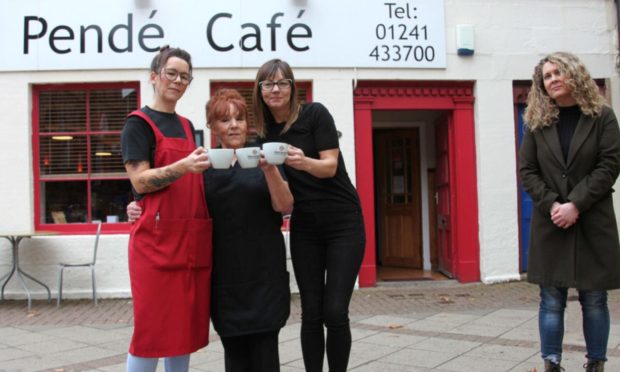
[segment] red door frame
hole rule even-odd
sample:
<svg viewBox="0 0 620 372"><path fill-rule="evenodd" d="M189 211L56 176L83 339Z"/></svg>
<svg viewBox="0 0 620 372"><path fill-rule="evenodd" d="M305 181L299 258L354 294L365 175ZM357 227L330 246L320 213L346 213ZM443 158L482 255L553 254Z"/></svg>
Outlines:
<svg viewBox="0 0 620 372"><path fill-rule="evenodd" d="M376 282L375 211L374 202L375 198L372 141L372 110L442 110L451 111L452 119L448 135L452 138L450 151L455 164L450 164L451 172L450 186L453 190L454 197L450 202L453 223L451 232L454 256L454 276L461 282L472 282L480 280L479 264L478 213L475 147L473 82L420 82L367 81L359 83L354 92L354 106L356 169L356 184L362 205L367 240L365 253L359 277L359 286L364 287L374 286Z"/></svg>

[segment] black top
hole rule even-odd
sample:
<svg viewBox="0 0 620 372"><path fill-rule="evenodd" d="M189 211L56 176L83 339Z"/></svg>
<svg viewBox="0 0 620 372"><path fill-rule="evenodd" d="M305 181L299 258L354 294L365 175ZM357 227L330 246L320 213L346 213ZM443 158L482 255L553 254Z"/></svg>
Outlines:
<svg viewBox="0 0 620 372"><path fill-rule="evenodd" d="M337 171L333 178L318 178L305 171L301 171L285 165L284 169L295 200L294 209L298 211L360 210L360 204L357 192L351 182L346 169L342 155L339 151ZM261 143L270 142L285 142L302 149L305 155L312 158L319 159L319 152L339 148L338 135L333 118L327 109L321 103L311 103L302 106L299 117L286 133L280 134L283 127L283 123L268 122L266 126L266 136L260 139Z"/></svg>
<svg viewBox="0 0 620 372"><path fill-rule="evenodd" d="M156 142L155 135L149 124L141 118L137 116L129 116L125 122L121 136L121 145L124 163L130 160L137 161L142 161L149 160L152 168L154 165L154 155ZM154 110L145 105L141 111L148 115L165 137L174 138L186 138L185 132L178 116L174 113L167 113ZM195 132L193 125L190 120L190 126L193 134Z"/></svg>
<svg viewBox="0 0 620 372"><path fill-rule="evenodd" d="M281 231L282 217L280 213L273 210L270 196L263 171L259 168L242 169L237 162L231 169L209 169L204 173L205 181L205 192L209 211L213 219L213 257L211 314L214 327L220 336L232 336L276 330L284 326L289 314L290 306L289 278L286 269L286 251Z"/></svg>
<svg viewBox="0 0 620 372"><path fill-rule="evenodd" d="M558 121L556 124L563 155L565 160L567 160L570 144L572 139L580 117L581 115L581 111L578 105L567 107L560 107Z"/></svg>
<svg viewBox="0 0 620 372"><path fill-rule="evenodd" d="M124 164L128 161L144 161L148 160L151 168L154 168L154 158L156 143L155 135L150 125L143 118L136 116L129 116L126 120L121 135L121 146ZM141 110L152 120L165 137L174 138L186 138L185 132L177 114L173 113L167 113L154 110L145 105ZM136 193L132 186L132 190L137 200L141 199L141 195ZM194 134L194 128L190 120L190 128Z"/></svg>

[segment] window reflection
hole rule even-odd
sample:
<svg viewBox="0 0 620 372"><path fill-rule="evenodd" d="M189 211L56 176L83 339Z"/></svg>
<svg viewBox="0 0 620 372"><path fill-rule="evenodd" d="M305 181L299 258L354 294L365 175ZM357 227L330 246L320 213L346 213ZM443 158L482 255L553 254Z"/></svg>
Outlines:
<svg viewBox="0 0 620 372"><path fill-rule="evenodd" d="M91 203L92 207L92 221L113 222L127 222L127 217L125 209L126 205L132 200L130 180L101 180L92 182L92 199Z"/></svg>
<svg viewBox="0 0 620 372"><path fill-rule="evenodd" d="M87 183L83 181L77 182L62 182L45 182L41 183L41 191L42 211L46 212L42 217L42 223L50 223L54 224L67 223L84 223L88 221L87 210Z"/></svg>
<svg viewBox="0 0 620 372"><path fill-rule="evenodd" d="M86 91L82 90L70 90L68 91L45 91L40 93L39 98L39 125L41 133L52 132L76 132L86 130Z"/></svg>
<svg viewBox="0 0 620 372"><path fill-rule="evenodd" d="M108 135L95 135L91 136L91 172L94 173L114 174L125 175L125 169L123 163L120 143L118 134L112 134Z"/></svg>
<svg viewBox="0 0 620 372"><path fill-rule="evenodd" d="M87 162L88 158L87 151L87 140L86 136L72 135L74 136L41 136L40 143L40 158L39 162L41 175L53 175L62 176L83 174L87 172Z"/></svg>

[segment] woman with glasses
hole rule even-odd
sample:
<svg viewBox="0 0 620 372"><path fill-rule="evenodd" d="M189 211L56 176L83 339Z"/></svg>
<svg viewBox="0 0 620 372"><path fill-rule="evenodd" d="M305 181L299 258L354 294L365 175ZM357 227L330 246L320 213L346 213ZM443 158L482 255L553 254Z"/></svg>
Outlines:
<svg viewBox="0 0 620 372"><path fill-rule="evenodd" d="M300 104L296 94L295 79L291 68L285 61L274 59L262 64L257 73L254 88L254 108L256 120L256 129L261 142L285 142L290 145L284 168L294 199L294 206L291 218L291 255L295 274L300 292L302 307L301 343L306 372L318 372L323 370L323 360L326 352L330 372L343 372L347 369L351 346L351 335L348 314L349 303L363 257L365 242L365 232L359 199L357 193L348 176L339 146L337 130L332 116L321 103ZM325 337L324 326L328 330Z"/></svg>
<svg viewBox="0 0 620 372"><path fill-rule="evenodd" d="M547 372L559 372L565 370L561 367L564 318L568 288L577 288L583 316L583 330L587 352L586 372L600 372L604 370L610 326L610 318L607 300L607 290L620 288L620 246L612 198L613 186L620 172L620 132L617 120L583 63L573 53L557 52L544 57L535 67L524 118L527 125L520 151L520 174L524 190L530 194L535 204L532 213L527 280L540 286L539 328L542 358Z"/></svg>
<svg viewBox="0 0 620 372"><path fill-rule="evenodd" d="M191 57L185 50L165 46L152 60L149 80L154 90L154 97L151 104L131 113L127 118L121 137L123 160L132 185L135 197L143 212L142 218L132 226L129 243L129 267L134 309L134 330L127 361L127 371L155 371L160 357L165 357L165 371L188 371L190 354L208 344L212 225L205 200L202 173L209 165L205 148L195 146L192 123L175 112L176 104L184 94L192 79Z"/></svg>

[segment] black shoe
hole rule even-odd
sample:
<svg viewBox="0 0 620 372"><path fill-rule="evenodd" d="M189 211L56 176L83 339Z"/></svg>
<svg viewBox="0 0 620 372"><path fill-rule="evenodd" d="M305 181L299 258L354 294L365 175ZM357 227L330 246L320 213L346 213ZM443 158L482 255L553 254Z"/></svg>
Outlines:
<svg viewBox="0 0 620 372"><path fill-rule="evenodd" d="M545 360L545 372L560 372L565 371L564 368L561 367L559 363L557 364L552 362L548 360Z"/></svg>
<svg viewBox="0 0 620 372"><path fill-rule="evenodd" d="M583 367L585 368L586 372L604 372L604 364L605 362L601 360L588 360L588 361Z"/></svg>

